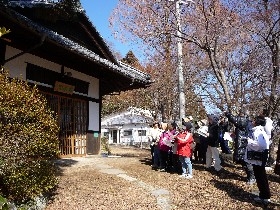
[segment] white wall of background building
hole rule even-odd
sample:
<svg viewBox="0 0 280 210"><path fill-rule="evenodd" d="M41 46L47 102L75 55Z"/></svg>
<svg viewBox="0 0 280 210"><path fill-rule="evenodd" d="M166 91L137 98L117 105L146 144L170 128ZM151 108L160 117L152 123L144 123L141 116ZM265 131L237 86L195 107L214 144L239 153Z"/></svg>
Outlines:
<svg viewBox="0 0 280 210"><path fill-rule="evenodd" d="M148 138L149 130L151 129L150 125L152 124L153 120L151 113L149 111L137 108L130 108L126 111L106 117L106 118L102 119L101 124L101 137L107 136L109 140L109 144L113 144L134 145L140 145L148 142Z"/></svg>

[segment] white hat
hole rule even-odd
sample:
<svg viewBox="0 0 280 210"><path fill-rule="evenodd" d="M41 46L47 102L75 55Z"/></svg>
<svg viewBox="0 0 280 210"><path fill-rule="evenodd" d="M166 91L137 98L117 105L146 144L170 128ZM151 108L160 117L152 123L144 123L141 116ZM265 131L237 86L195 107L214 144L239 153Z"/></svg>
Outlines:
<svg viewBox="0 0 280 210"><path fill-rule="evenodd" d="M205 119L203 119L199 121L200 124L204 124L201 126L206 125L208 124L206 123L209 122Z"/></svg>

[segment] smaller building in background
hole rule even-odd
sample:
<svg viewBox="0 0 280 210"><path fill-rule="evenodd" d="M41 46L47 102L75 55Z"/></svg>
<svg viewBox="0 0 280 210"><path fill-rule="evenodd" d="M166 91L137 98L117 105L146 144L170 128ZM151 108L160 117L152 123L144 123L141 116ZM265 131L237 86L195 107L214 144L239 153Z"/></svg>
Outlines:
<svg viewBox="0 0 280 210"><path fill-rule="evenodd" d="M131 145L140 146L140 147L148 145L149 140L148 139L149 130L151 129L151 125L153 121L152 113L148 110L144 110L140 108L130 107L125 111L115 114L102 118L101 123L101 136L109 138L109 144L114 144Z"/></svg>

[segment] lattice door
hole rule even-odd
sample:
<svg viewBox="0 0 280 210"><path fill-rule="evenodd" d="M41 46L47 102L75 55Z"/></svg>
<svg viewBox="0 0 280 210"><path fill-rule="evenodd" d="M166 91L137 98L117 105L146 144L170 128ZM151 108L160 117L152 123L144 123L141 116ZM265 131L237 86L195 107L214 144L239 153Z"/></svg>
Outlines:
<svg viewBox="0 0 280 210"><path fill-rule="evenodd" d="M60 151L62 156L80 156L86 154L86 146L87 124L87 118L88 114L87 101L80 100L48 94L49 93L44 93L47 99L49 107L56 113L58 117L58 121L60 128L59 136L60 144Z"/></svg>

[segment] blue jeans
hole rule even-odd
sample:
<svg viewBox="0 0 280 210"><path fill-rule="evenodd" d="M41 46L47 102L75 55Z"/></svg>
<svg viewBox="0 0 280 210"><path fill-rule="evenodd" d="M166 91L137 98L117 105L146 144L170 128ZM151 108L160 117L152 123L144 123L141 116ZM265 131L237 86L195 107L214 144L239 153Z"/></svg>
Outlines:
<svg viewBox="0 0 280 210"><path fill-rule="evenodd" d="M183 156L179 156L179 159L181 163L182 167L183 174L187 174L187 170L188 172L188 174L192 175L192 166L191 159L188 157Z"/></svg>

